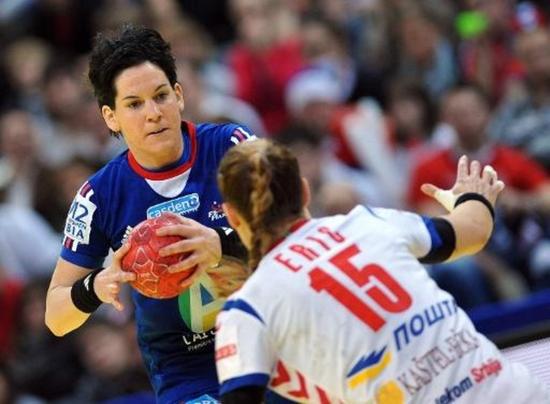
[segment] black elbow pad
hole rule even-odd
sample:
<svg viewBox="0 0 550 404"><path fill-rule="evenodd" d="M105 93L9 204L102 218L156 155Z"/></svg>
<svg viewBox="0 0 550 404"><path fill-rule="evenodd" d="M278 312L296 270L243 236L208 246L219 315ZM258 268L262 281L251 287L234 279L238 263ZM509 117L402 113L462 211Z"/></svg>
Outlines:
<svg viewBox="0 0 550 404"><path fill-rule="evenodd" d="M435 233L435 239L431 249L427 255L419 259L420 263L433 264L440 263L448 259L454 251L456 247L456 237L454 229L450 222L442 218L438 217L431 220L434 227Z"/></svg>

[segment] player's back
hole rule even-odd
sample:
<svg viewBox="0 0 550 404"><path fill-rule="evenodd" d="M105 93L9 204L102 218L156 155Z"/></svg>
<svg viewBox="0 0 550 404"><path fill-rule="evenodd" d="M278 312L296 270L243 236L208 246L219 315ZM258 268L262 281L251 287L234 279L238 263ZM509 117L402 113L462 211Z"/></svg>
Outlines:
<svg viewBox="0 0 550 404"><path fill-rule="evenodd" d="M436 236L418 215L390 210L358 207L347 215L307 221L267 254L250 280L231 300L248 303L265 328L259 334L267 339L271 358L275 363L270 379L270 388L293 400L307 402L379 402L384 398L390 402L451 402L466 393L473 399L476 386L506 371L502 358L493 344L477 333L468 317L458 308L450 295L437 287L417 259L429 253Z"/></svg>

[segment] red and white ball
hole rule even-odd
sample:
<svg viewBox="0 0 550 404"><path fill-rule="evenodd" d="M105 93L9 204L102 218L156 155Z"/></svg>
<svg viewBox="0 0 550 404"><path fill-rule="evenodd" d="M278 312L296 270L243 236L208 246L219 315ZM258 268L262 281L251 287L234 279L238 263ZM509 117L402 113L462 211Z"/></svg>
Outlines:
<svg viewBox="0 0 550 404"><path fill-rule="evenodd" d="M189 253L178 254L162 257L158 254L160 249L183 238L176 236L157 236L155 231L165 226L178 224L177 218L170 215L162 215L158 217L145 220L137 225L131 232L127 241L130 245L130 249L122 261L122 270L136 273L136 280L129 283L143 295L153 298L162 299L175 297L185 290L181 283L195 272L196 266L176 273L167 272L168 267L179 262L187 257Z"/></svg>

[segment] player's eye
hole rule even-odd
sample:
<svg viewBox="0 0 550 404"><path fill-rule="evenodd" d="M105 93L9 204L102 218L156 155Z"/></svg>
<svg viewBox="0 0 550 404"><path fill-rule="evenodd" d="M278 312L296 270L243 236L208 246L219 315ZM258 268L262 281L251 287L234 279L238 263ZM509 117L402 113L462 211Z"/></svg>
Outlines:
<svg viewBox="0 0 550 404"><path fill-rule="evenodd" d="M128 106L128 107L132 109L136 109L141 105L141 101L136 101L138 100L134 101L133 101L126 105Z"/></svg>
<svg viewBox="0 0 550 404"><path fill-rule="evenodd" d="M155 96L155 100L158 102L162 102L166 100L168 96L168 93L166 92L161 92Z"/></svg>

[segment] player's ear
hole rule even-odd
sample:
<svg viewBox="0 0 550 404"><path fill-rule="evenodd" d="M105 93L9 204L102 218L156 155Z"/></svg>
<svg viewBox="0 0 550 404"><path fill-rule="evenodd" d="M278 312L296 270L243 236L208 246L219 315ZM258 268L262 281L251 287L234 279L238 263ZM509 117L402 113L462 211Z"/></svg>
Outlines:
<svg viewBox="0 0 550 404"><path fill-rule="evenodd" d="M116 133L120 132L120 126L117 119L115 114L114 109L113 109L107 105L103 105L101 109L101 112L104 120L106 124L111 131Z"/></svg>
<svg viewBox="0 0 550 404"><path fill-rule="evenodd" d="M178 105L181 112L183 112L184 108L184 103L183 90L182 86L178 83L176 82L174 86L174 90L175 92Z"/></svg>
<svg viewBox="0 0 550 404"><path fill-rule="evenodd" d="M304 177L301 177L302 185L302 208L307 209L311 201L311 192L308 180Z"/></svg>
<svg viewBox="0 0 550 404"><path fill-rule="evenodd" d="M237 229L241 224L241 221L239 216L231 204L225 202L223 203L222 204L222 208L224 212L225 213L229 224L233 229Z"/></svg>

